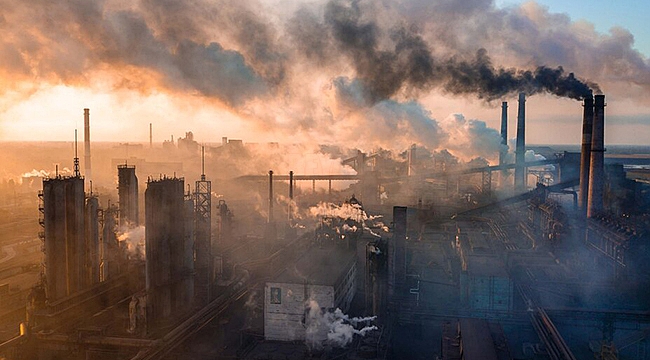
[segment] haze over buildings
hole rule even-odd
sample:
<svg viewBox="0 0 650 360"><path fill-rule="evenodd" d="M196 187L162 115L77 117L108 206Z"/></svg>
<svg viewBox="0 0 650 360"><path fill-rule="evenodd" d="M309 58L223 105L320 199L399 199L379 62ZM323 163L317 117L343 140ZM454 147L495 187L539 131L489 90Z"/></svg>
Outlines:
<svg viewBox="0 0 650 360"><path fill-rule="evenodd" d="M650 359L650 155L650 97L650 59L636 48L631 33L618 27L605 34L573 13L568 17L535 2L394 0L384 2L344 0L292 2L266 1L163 1L75 0L30 4L0 0L0 196L0 358L15 359L409 359Z"/></svg>

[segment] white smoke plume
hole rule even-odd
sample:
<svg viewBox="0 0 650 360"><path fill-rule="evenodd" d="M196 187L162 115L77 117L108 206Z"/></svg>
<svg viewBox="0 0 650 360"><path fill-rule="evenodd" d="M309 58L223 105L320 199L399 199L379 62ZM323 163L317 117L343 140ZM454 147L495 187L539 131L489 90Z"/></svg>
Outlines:
<svg viewBox="0 0 650 360"><path fill-rule="evenodd" d="M117 238L121 246L126 252L130 258L141 260L145 260L145 226L139 226L137 227L121 227L117 234Z"/></svg>
<svg viewBox="0 0 650 360"><path fill-rule="evenodd" d="M384 216L378 215L368 215L359 204L344 203L340 205L328 202L319 202L317 205L309 208L309 215L314 218L327 217L336 217L344 220L351 219L361 224L363 228L363 230L376 237L381 238L380 234L376 233L373 229L380 229L385 232L389 231L388 227L382 222L378 220ZM346 224L344 224L344 231L346 226L348 226L348 230L356 230L356 228L351 228Z"/></svg>
<svg viewBox="0 0 650 360"><path fill-rule="evenodd" d="M322 312L318 302L309 299L307 305L309 309L308 316L306 320L306 344L311 349L321 349L325 346L340 347L344 347L352 342L354 335L358 335L362 336L371 331L378 330L377 326L368 324L376 319L376 317L352 318L345 314L338 308L333 312ZM360 329L356 328L360 325L365 325Z"/></svg>

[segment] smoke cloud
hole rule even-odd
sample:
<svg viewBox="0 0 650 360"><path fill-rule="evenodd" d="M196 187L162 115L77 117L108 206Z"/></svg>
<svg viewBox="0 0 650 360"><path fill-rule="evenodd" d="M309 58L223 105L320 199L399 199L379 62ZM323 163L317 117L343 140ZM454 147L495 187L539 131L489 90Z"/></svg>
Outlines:
<svg viewBox="0 0 650 360"><path fill-rule="evenodd" d="M476 99L492 107L492 102L522 91L530 95L541 93L575 99L600 90L597 81L614 94L639 99L650 89L650 60L634 49L634 39L628 31L618 28L601 35L588 25L551 12L533 2L501 10L490 0L464 2L423 0L383 2L336 0L277 6L275 0L233 2L222 0L174 1L66 0L53 3L42 0L26 3L0 0L0 27L4 35L0 42L0 75L3 79L0 92L8 95L17 91L30 96L41 84L128 89L145 94L156 92L194 96L227 109L268 135L298 135L322 143L349 143L348 147L403 149L413 143L435 150L447 149L451 132L429 114L433 101L424 101L431 93ZM388 145L386 133L398 138ZM465 158L474 155L453 154Z"/></svg>
<svg viewBox="0 0 650 360"><path fill-rule="evenodd" d="M136 227L122 227L119 231L117 235L117 239L121 245L121 246L131 258L142 260L146 259L145 258L145 226L140 226Z"/></svg>
<svg viewBox="0 0 650 360"><path fill-rule="evenodd" d="M338 308L333 312L327 312L323 313L318 303L314 300L310 300L307 305L309 310L306 322L307 326L306 330L306 343L310 349L321 349L326 345L334 347L344 347L352 342L354 335L358 335L363 336L367 333L378 329L375 325L369 326L368 324L376 319L376 317L356 318L350 318ZM359 324L367 325L360 329L356 329Z"/></svg>

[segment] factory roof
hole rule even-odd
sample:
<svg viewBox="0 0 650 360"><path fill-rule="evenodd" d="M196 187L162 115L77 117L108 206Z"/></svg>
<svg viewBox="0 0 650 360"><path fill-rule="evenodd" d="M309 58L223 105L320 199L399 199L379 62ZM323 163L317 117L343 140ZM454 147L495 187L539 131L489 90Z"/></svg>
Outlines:
<svg viewBox="0 0 650 360"><path fill-rule="evenodd" d="M475 255L471 255L466 257L467 267L467 271L471 274L481 276L491 276L495 277L508 278L508 274L505 269L505 265L502 260L495 256Z"/></svg>
<svg viewBox="0 0 650 360"><path fill-rule="evenodd" d="M317 285L336 285L338 279L349 270L355 260L355 255L354 251L338 246L329 246L322 248L314 247L310 249L304 254L293 264L288 264L285 270L273 280L276 282L293 283L306 283Z"/></svg>

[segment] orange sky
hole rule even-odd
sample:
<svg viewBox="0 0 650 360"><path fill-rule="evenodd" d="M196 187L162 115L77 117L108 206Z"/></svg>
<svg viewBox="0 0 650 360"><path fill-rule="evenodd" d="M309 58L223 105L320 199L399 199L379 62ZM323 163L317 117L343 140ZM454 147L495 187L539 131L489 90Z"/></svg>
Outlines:
<svg viewBox="0 0 650 360"><path fill-rule="evenodd" d="M16 4L0 0L8 10L0 13L0 25L7 35L0 46L7 56L0 64L0 141L72 140L75 128L83 128L83 108L91 108L92 139L99 141L148 142L149 123L153 123L155 143L193 131L198 142L219 142L222 136L253 142L345 142L351 146L374 123L362 117L371 115L367 110L348 112L332 99L332 79L342 76L353 78L358 75L348 59L340 58L323 66L301 58L295 60L283 26L291 23L298 5L283 10L270 1L257 7L255 2L246 3L248 13L233 7L228 14L253 18L250 29L220 23L216 14L216 28L201 28L208 17L175 27L147 12L146 1L138 2L143 8L115 0L95 9L106 23L102 29L84 31L84 21L67 14L65 10L76 9L80 4L69 0L56 12L33 11L34 24L25 21L33 14ZM552 33L529 49L514 36L509 45L487 35L484 41L496 64L529 68L534 64L567 65L566 70L599 82L607 96L606 123L606 142L612 144L646 144L650 134L650 61L632 48L634 43L615 46L629 40L629 34L623 29L602 35L584 21L574 22L565 15L554 14L552 10L529 2L505 11L489 5L487 13L496 18L527 20L540 34L565 26L573 37L567 40ZM527 102L527 143L579 144L582 109L579 102L548 95L534 95ZM466 95L449 95L434 88L416 92L414 99L407 88L392 96L400 107L415 99L434 122L440 122L451 114L460 113L467 119L478 119L495 129L499 127L500 99L489 104ZM202 72L194 79L183 78L194 68L177 70L173 50L171 60L157 60L154 55L162 53L161 44L182 43L188 39L197 46L187 54L213 56L210 63L196 62L207 77L214 71L227 71L219 77L224 83L201 83ZM406 9L404 19L419 25L420 33L434 51L448 51L451 42L438 36L434 26L409 13ZM250 77L260 76L266 84L261 94L242 99L221 93L227 86L248 86L245 91L252 91L256 79ZM573 44L585 40L598 44L584 54L612 51L599 59L582 62L569 52ZM123 26L133 32L142 24L148 25L150 33L126 40L119 38ZM516 98L505 98L509 103L509 138L515 134ZM458 37L454 45L471 53L476 46L469 35ZM251 39L258 47L247 47L247 36L256 37L266 35L274 48L258 49L263 39ZM324 3L306 1L303 5L319 14ZM383 26L392 20L380 13L374 21ZM126 9L136 15L121 18L113 11ZM249 83L231 82L239 70ZM219 64L226 61L237 66L219 70ZM125 42L104 49L106 41ZM57 23L56 30L36 21ZM13 50L23 62L12 62ZM217 9L220 1L204 1ZM549 53L535 53L547 45ZM329 125L328 116L337 118ZM558 43L547 44L557 37ZM218 44L217 50L207 45ZM462 30L465 25L454 23ZM370 146L366 142L355 146Z"/></svg>

